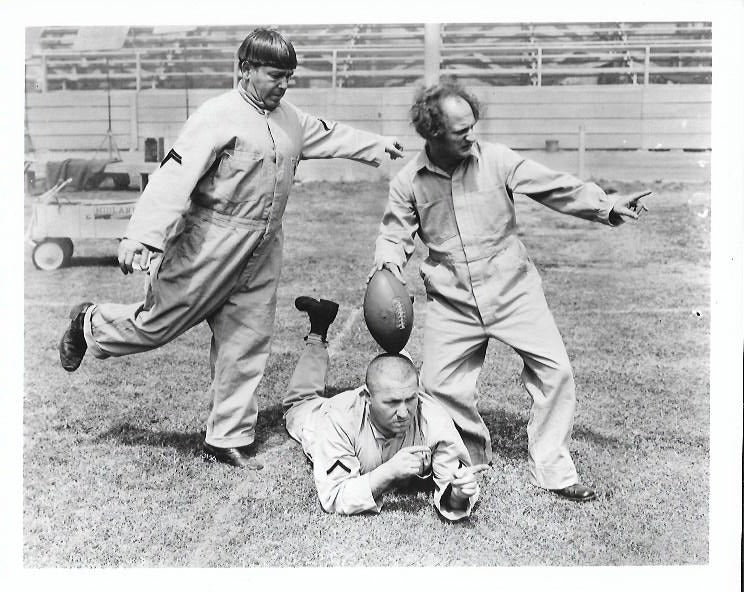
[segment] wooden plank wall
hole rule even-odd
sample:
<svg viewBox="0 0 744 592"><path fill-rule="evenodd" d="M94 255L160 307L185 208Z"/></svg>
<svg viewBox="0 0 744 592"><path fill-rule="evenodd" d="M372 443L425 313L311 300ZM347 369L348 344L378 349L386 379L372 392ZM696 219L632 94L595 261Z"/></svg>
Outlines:
<svg viewBox="0 0 744 592"><path fill-rule="evenodd" d="M516 149L544 149L546 140L557 140L562 149L578 148L578 131L581 124L586 128L586 149L711 149L711 87L707 85L644 86L501 87L471 88L485 106L477 130L482 139L502 142ZM27 95L27 127L35 150L95 150L104 145L108 124L107 94L99 91L60 91ZM308 112L379 133L398 136L407 149L418 149L423 143L408 122L408 112L413 94L412 88L390 89L312 89L290 90L286 98ZM166 146L174 141L187 116L207 99L222 91L190 90L187 103L185 90L141 90L111 92L111 129L120 150L142 150L147 137L164 137Z"/></svg>

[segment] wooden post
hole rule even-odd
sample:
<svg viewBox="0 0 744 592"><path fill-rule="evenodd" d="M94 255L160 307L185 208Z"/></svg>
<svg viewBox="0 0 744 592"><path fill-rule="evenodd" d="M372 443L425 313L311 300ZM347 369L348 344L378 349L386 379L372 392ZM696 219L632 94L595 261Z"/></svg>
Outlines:
<svg viewBox="0 0 744 592"><path fill-rule="evenodd" d="M238 56L236 51L233 57L233 88L237 87L241 76L239 63Z"/></svg>
<svg viewBox="0 0 744 592"><path fill-rule="evenodd" d="M136 90L138 93L141 89L141 52L137 50L135 54L136 74Z"/></svg>
<svg viewBox="0 0 744 592"><path fill-rule="evenodd" d="M424 60L425 84L428 86L434 84L439 80L441 60L441 47L442 43L441 36L441 25L437 23L425 23L424 28L424 35L425 51Z"/></svg>
<svg viewBox="0 0 744 592"><path fill-rule="evenodd" d="M138 107L139 91L130 94L130 146L129 151L138 151L138 140L139 136L138 123Z"/></svg>
<svg viewBox="0 0 744 592"><path fill-rule="evenodd" d="M538 47L537 60L537 86L540 87L542 86L542 47Z"/></svg>
<svg viewBox="0 0 744 592"><path fill-rule="evenodd" d="M332 72L331 87L335 89L337 85L337 49L332 49Z"/></svg>
<svg viewBox="0 0 744 592"><path fill-rule="evenodd" d="M649 78L650 56L650 47L646 45L645 49L644 70L644 85L649 85Z"/></svg>
<svg viewBox="0 0 744 592"><path fill-rule="evenodd" d="M47 81L47 64L46 55L42 53L41 57L40 70L41 70L40 74L41 80L40 79L41 88L41 92L47 92L48 88Z"/></svg>
<svg viewBox="0 0 744 592"><path fill-rule="evenodd" d="M579 125L578 152L578 171L577 175L580 179L584 180L585 174L585 127L583 123Z"/></svg>

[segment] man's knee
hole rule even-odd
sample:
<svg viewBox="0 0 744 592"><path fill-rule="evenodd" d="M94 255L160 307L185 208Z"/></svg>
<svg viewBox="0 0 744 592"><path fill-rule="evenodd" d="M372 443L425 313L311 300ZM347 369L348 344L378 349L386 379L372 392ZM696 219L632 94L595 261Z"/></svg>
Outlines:
<svg viewBox="0 0 744 592"><path fill-rule="evenodd" d="M572 368L569 360L566 358L557 362L554 372L555 380L560 384L564 386L569 386L573 387L574 383L574 378Z"/></svg>
<svg viewBox="0 0 744 592"><path fill-rule="evenodd" d="M575 392L575 385L573 373L570 362L567 358L560 358L549 363L536 363L528 359L524 359L524 366L521 377L524 385L531 394L542 392L544 396L550 397L551 392L559 393L563 396L573 397Z"/></svg>

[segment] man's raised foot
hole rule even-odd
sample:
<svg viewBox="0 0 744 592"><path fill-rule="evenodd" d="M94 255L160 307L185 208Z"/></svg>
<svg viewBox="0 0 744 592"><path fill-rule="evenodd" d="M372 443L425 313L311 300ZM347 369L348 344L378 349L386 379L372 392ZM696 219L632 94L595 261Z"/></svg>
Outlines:
<svg viewBox="0 0 744 592"><path fill-rule="evenodd" d="M91 302L83 302L73 307L70 312L69 316L71 320L69 326L64 333L61 339L58 347L61 365L66 371L71 372L75 371L80 365L87 349L83 328L84 319L86 311L93 305Z"/></svg>
<svg viewBox="0 0 744 592"><path fill-rule="evenodd" d="M299 310L308 314L311 324L310 333L318 335L326 342L328 328L332 324L336 317L339 306L336 302L322 299L318 301L317 299L307 296L301 296L295 299L295 307Z"/></svg>

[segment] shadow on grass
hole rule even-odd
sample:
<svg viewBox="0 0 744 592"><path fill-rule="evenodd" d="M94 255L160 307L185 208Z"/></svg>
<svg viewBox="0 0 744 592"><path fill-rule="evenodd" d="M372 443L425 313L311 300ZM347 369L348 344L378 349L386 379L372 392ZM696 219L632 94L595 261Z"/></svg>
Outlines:
<svg viewBox="0 0 744 592"><path fill-rule="evenodd" d="M192 432L154 431L125 422L121 422L94 438L96 442L114 440L124 445L141 445L172 448L184 454L200 455L205 432ZM499 409L492 409L483 412L483 419L491 434L492 448L496 455L512 460L525 460L527 456L527 430L526 421L519 415ZM277 403L260 411L256 426L255 441L257 452L261 453L265 444L276 437L289 438L285 430L282 405ZM582 426L574 429L573 435L574 439L584 440L603 448L612 448L623 444L618 439L607 437ZM345 387L329 387L326 392L327 397L349 389Z"/></svg>
<svg viewBox="0 0 744 592"><path fill-rule="evenodd" d="M278 403L264 409L260 409L255 430L255 442L258 453L262 452L262 445L266 443L273 435L280 434L289 439L289 435L286 433L283 418L283 411L282 404Z"/></svg>
<svg viewBox="0 0 744 592"><path fill-rule="evenodd" d="M66 267L114 267L118 266L118 258L115 256L81 256L79 257L73 256Z"/></svg>
<svg viewBox="0 0 744 592"><path fill-rule="evenodd" d="M398 512L408 514L418 514L423 511L428 511L432 506L430 499L422 496L416 495L417 491L412 489L401 489L385 495L384 507L383 512Z"/></svg>
<svg viewBox="0 0 744 592"><path fill-rule="evenodd" d="M523 460L527 458L528 439L527 434L527 422L521 415L509 412L502 409L489 409L482 413L483 419L490 432L494 454L512 460ZM576 426L573 431L573 440L583 440L602 448L614 448L624 444L621 440L600 434L584 426Z"/></svg>
<svg viewBox="0 0 744 592"><path fill-rule="evenodd" d="M173 448L183 454L201 455L204 432L190 432L156 431L128 422L121 422L95 437L94 442L102 442L113 440L123 445L134 446L147 446ZM257 453L261 453L265 444L277 436L290 439L285 430L282 405L278 403L260 410L256 426L255 439Z"/></svg>
<svg viewBox="0 0 744 592"><path fill-rule="evenodd" d="M200 432L187 433L168 431L153 431L123 421L97 436L93 441L98 442L114 440L123 445L137 446L141 445L172 448L184 454L200 455L204 434Z"/></svg>

